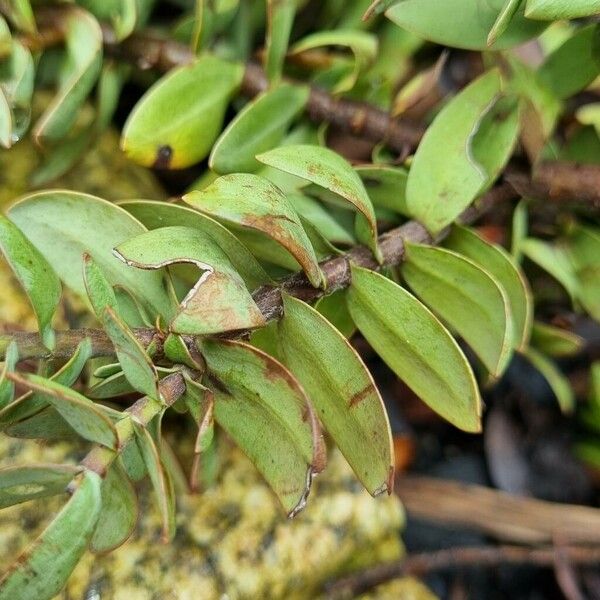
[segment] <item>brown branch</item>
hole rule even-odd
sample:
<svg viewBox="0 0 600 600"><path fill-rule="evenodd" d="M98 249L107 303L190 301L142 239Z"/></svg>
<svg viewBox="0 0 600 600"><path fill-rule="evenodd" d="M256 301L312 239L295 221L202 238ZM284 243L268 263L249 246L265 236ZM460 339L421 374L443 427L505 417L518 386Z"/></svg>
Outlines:
<svg viewBox="0 0 600 600"><path fill-rule="evenodd" d="M410 516L450 527L465 527L477 530L501 540L526 544L553 543L557 536L567 544L589 544L600 545L600 509L577 505L559 504L510 494L480 486L422 476L403 476L396 479L395 490Z"/></svg>
<svg viewBox="0 0 600 600"><path fill-rule="evenodd" d="M348 576L330 584L326 588L327 597L336 600L355 597L378 585L399 577L411 575L422 576L433 571L462 568L485 567L497 567L501 565L530 565L540 567L553 567L556 559L556 554L559 550L567 561L575 565L582 566L593 566L600 565L600 547L587 548L583 547L563 547L559 548L547 547L534 549L517 546L502 545L493 547L457 547L429 553L416 554L401 560L377 566L359 573Z"/></svg>
<svg viewBox="0 0 600 600"><path fill-rule="evenodd" d="M282 290L309 303L324 295L345 288L350 284L350 263L374 270L382 268L375 260L370 250L363 246L357 246L342 255L320 262L326 281L326 290L313 287L303 273L294 274L282 280L277 287L263 286L257 289L252 296L267 321L279 318L282 313ZM104 331L92 329L76 329L56 332L56 346L52 353L45 348L38 334L17 332L0 335L0 360L4 355L8 344L13 340L17 342L20 359L43 358L53 357L66 359L71 356L79 343L88 336L92 340L92 356L109 356L114 354L113 345ZM381 235L379 241L384 266L396 266L404 259L404 240L416 243L430 243L442 241L448 232L444 231L434 241L421 223L412 220L403 225ZM516 197L513 188L506 183L492 189L462 214L459 220L466 224L471 223L493 207ZM161 341L153 328L133 330L137 338L146 348L152 341L158 355L162 354ZM239 338L248 332L238 331L224 336ZM189 337L189 342L193 345L193 340Z"/></svg>

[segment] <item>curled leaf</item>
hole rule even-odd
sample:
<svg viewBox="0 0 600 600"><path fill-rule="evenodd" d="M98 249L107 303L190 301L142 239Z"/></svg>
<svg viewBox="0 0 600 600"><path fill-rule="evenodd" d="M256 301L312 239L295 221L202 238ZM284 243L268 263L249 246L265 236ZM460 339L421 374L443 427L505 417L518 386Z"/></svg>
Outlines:
<svg viewBox="0 0 600 600"><path fill-rule="evenodd" d="M177 333L208 334L260 326L264 324L264 317L254 302L244 283L223 252L208 235L199 230L186 227L167 227L151 231L136 237L115 248L116 255L129 265L143 269L158 269L171 264L182 263L191 263L204 271L196 284L183 300L177 313L171 323L171 329Z"/></svg>

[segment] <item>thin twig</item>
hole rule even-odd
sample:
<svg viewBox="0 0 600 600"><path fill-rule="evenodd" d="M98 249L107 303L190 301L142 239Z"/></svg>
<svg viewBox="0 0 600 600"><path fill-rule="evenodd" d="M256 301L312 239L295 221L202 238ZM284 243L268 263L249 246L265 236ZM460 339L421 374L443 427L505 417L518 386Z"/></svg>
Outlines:
<svg viewBox="0 0 600 600"><path fill-rule="evenodd" d="M380 565L356 574L341 579L328 585L326 589L328 598L337 600L352 598L378 585L399 577L410 575L421 576L430 572L448 569L484 567L496 567L502 565L528 565L551 568L555 563L557 549L553 547L532 548L510 545L503 545L491 547L459 547L409 556L402 560ZM566 547L559 550L572 565L584 566L593 566L600 565L600 547Z"/></svg>

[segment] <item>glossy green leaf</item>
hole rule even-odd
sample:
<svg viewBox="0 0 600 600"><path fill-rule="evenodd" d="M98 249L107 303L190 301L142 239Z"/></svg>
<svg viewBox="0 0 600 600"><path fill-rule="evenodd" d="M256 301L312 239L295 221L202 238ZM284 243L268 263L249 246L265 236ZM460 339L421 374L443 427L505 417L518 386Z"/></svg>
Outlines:
<svg viewBox="0 0 600 600"><path fill-rule="evenodd" d="M525 14L527 18L551 21L551 20L572 19L585 17L595 15L600 13L600 0L526 0Z"/></svg>
<svg viewBox="0 0 600 600"><path fill-rule="evenodd" d="M531 331L533 312L533 299L527 281L518 266L506 251L500 246L489 243L472 230L465 227L455 225L444 243L448 248L472 260L493 276L505 291L509 302L513 328L513 344L516 349L522 350L527 346Z"/></svg>
<svg viewBox="0 0 600 600"><path fill-rule="evenodd" d="M73 390L54 381L31 374L22 375L11 375L14 381L36 392L42 393L70 426L83 438L103 445L114 450L118 445L118 436L114 425L105 412L85 397Z"/></svg>
<svg viewBox="0 0 600 600"><path fill-rule="evenodd" d="M207 340L202 347L209 371L206 383L215 396L215 419L219 424L248 456L275 492L289 516L294 516L305 506L313 474L324 469L325 459L324 448L316 416L301 386L289 371L277 361L257 349L242 342Z"/></svg>
<svg viewBox="0 0 600 600"><path fill-rule="evenodd" d="M512 319L508 297L498 281L487 271L474 262L454 252L441 248L405 243L405 259L402 265L402 275L417 296L467 342L488 370L496 377L502 374L512 356L513 334Z"/></svg>
<svg viewBox="0 0 600 600"><path fill-rule="evenodd" d="M548 383L557 400L562 412L567 414L572 413L575 407L575 394L568 379L564 376L555 363L538 351L531 347L526 350L525 355L534 367L541 373Z"/></svg>
<svg viewBox="0 0 600 600"><path fill-rule="evenodd" d="M524 0L505 0L504 5L498 15L487 37L487 45L492 46L496 41L506 30Z"/></svg>
<svg viewBox="0 0 600 600"><path fill-rule="evenodd" d="M70 465L58 465L45 464L41 465L22 465L5 468L0 470L0 509L34 499L54 496L65 492L69 483L77 473L78 468Z"/></svg>
<svg viewBox="0 0 600 600"><path fill-rule="evenodd" d="M91 255L112 285L120 284L129 289L139 297L144 299L154 311L168 319L174 312L176 305L175 299L169 294L170 286L165 280L165 272L147 272L131 268L113 255L113 249L124 241L145 231L144 226L127 212L111 203L91 195L68 191L50 191L31 194L11 207L9 216L43 255L49 259L63 282L77 293L85 297L86 293L81 266L81 258L84 251Z"/></svg>
<svg viewBox="0 0 600 600"><path fill-rule="evenodd" d="M565 99L584 89L593 82L600 73L600 26L596 23L580 28L559 47L550 54L538 70L539 75L543 83L550 88L558 98Z"/></svg>
<svg viewBox="0 0 600 600"><path fill-rule="evenodd" d="M298 85L283 84L266 91L247 104L229 124L215 144L210 155L209 167L219 174L257 171L261 166L254 156L278 145L290 125L307 104L310 88Z"/></svg>
<svg viewBox="0 0 600 600"><path fill-rule="evenodd" d="M507 0L489 0L482 4L475 5L472 0L417 0L404 0L395 4L385 12L386 16L396 24L431 41L453 47L477 50L488 50L488 36ZM510 48L540 34L548 24L527 20L524 16L525 5L522 3L503 32L490 47L495 50Z"/></svg>
<svg viewBox="0 0 600 600"><path fill-rule="evenodd" d="M76 7L71 7L65 18L66 61L60 78L61 84L57 94L36 124L33 134L35 139L41 144L55 142L63 137L71 130L78 113L97 80L101 69L103 44L102 32L98 23L89 13Z"/></svg>
<svg viewBox="0 0 600 600"><path fill-rule="evenodd" d="M93 553L102 553L111 551L122 545L132 534L137 523L139 510L136 492L132 483L118 461L114 461L110 467L102 483L101 495L102 505L97 524L89 546Z"/></svg>
<svg viewBox="0 0 600 600"><path fill-rule="evenodd" d="M6 350L4 362L0 375L0 409L2 409L12 402L15 390L13 382L7 378L7 374L14 371L18 360L18 346L14 340L9 343L9 344ZM1 411L0 415L4 412L5 411Z"/></svg>
<svg viewBox="0 0 600 600"><path fill-rule="evenodd" d="M354 56L354 64L351 72L341 78L335 85L332 91L336 93L346 92L354 87L360 74L373 62L377 54L377 37L370 33L351 29L337 29L330 31L319 31L308 35L297 42L290 50L291 55L297 54L317 48L329 46L350 48Z"/></svg>
<svg viewBox="0 0 600 600"><path fill-rule="evenodd" d="M573 301L579 296L579 284L572 264L565 249L555 244L548 243L538 239L528 238L521 242L520 247L521 251L530 259L556 279L565 289Z"/></svg>
<svg viewBox="0 0 600 600"><path fill-rule="evenodd" d="M314 309L289 295L283 295L284 317L277 323L283 361L299 380L309 396L321 421L366 489L373 495L392 491L394 467L391 429L382 399L369 372L359 356L342 334Z"/></svg>
<svg viewBox="0 0 600 600"><path fill-rule="evenodd" d="M230 97L240 85L243 74L243 65L230 63L209 55L204 55L191 64L172 70L149 89L129 115L122 134L122 147L128 157L142 165L176 169L190 166L206 157L219 133ZM164 117L171 114L171 118Z"/></svg>
<svg viewBox="0 0 600 600"><path fill-rule="evenodd" d="M272 283L271 279L246 247L230 232L223 225L206 215L183 206L176 205L163 202L143 201L126 201L120 205L151 230L163 227L178 226L190 227L198 230L211 237L227 256L233 266L251 290L263 284Z"/></svg>
<svg viewBox="0 0 600 600"><path fill-rule="evenodd" d="M270 81L275 82L280 79L287 50L291 30L296 10L297 0L267 0L267 29L265 43L266 49L265 70Z"/></svg>
<svg viewBox="0 0 600 600"><path fill-rule="evenodd" d="M470 366L459 346L439 320L422 304L408 292L393 282L379 274L353 265L352 270L352 282L347 295L348 308L354 321L369 343L394 372L427 404L444 418L461 429L472 432L480 432L481 401L476 381Z"/></svg>
<svg viewBox="0 0 600 600"><path fill-rule="evenodd" d="M411 215L425 225L430 232L436 233L454 221L473 200L488 181L488 175L483 166L476 162L472 154L471 142L480 123L501 90L501 78L498 70L491 70L477 79L463 90L440 111L426 132L415 154L408 177L406 189L406 206Z"/></svg>
<svg viewBox="0 0 600 600"><path fill-rule="evenodd" d="M84 471L71 498L49 525L35 541L8 569L0 582L0 600L12 600L30 598L38 600L50 600L60 591L87 548L100 512L101 500L101 479L96 473Z"/></svg>
<svg viewBox="0 0 600 600"><path fill-rule="evenodd" d="M78 4L90 11L93 15L102 20L110 21L114 30L117 41L121 41L132 33L135 27L138 17L138 4L137 0L78 0Z"/></svg>
<svg viewBox="0 0 600 600"><path fill-rule="evenodd" d="M314 287L321 287L324 280L314 250L297 214L282 192L268 180L256 175L239 173L220 177L202 191L194 191L184 196L184 201L196 209L231 223L257 230L269 236L291 253L304 270Z"/></svg>
<svg viewBox="0 0 600 600"><path fill-rule="evenodd" d="M570 331L553 326L542 322L537 321L533 323L531 340L531 344L545 354L554 357L562 357L576 354L582 350L585 346L585 340L580 336Z"/></svg>
<svg viewBox="0 0 600 600"><path fill-rule="evenodd" d="M104 328L113 343L118 358L126 378L136 390L155 399L160 399L158 388L158 376L155 368L148 354L129 328L117 315L111 307L107 306L104 310L101 317Z"/></svg>
<svg viewBox="0 0 600 600"><path fill-rule="evenodd" d="M149 431L145 428L137 425L135 429L137 445L149 475L153 488L160 513L162 522L162 533L163 541L167 542L172 540L175 534L176 523L175 522L175 494L172 480L162 460L156 443Z"/></svg>
<svg viewBox="0 0 600 600"><path fill-rule="evenodd" d="M44 343L49 349L54 347L54 333L51 326L51 321L61 297L61 286L58 277L43 255L27 238L20 229L0 214L0 249L4 255L29 297L37 317L40 333Z"/></svg>
<svg viewBox="0 0 600 600"><path fill-rule="evenodd" d="M254 302L243 281L231 264L223 251L215 243L212 238L200 230L187 227L166 227L151 231L136 237L120 245L115 251L126 263L141 269L157 269L174 263L187 263L195 265L204 272L197 283L183 300L177 313L171 323L172 332L181 333L208 334L260 326L264 324L264 317Z"/></svg>
<svg viewBox="0 0 600 600"><path fill-rule="evenodd" d="M377 226L373 206L364 187L360 178L345 159L334 151L324 147L300 144L284 146L271 150L256 157L260 162L285 172L307 180L332 192L353 205L365 220L365 228L368 232L359 237L359 241L369 246L376 256L380 259L380 253L377 244Z"/></svg>
<svg viewBox="0 0 600 600"><path fill-rule="evenodd" d="M48 405L48 402L44 395L36 392L28 392L10 404L0 411L0 429L10 424L26 418L34 414ZM80 375L85 365L92 355L92 344L90 338L85 338L77 347L72 357L55 373L49 378L53 381L64 386L69 387L73 385Z"/></svg>
<svg viewBox="0 0 600 600"><path fill-rule="evenodd" d="M105 308L110 307L114 312L118 313L118 305L116 296L112 287L104 275L101 269L89 254L84 253L83 258L83 270L84 282L88 297L92 305L94 312L99 319L101 319Z"/></svg>
<svg viewBox="0 0 600 600"><path fill-rule="evenodd" d="M406 185L408 176L407 169L374 164L355 167L355 170L361 178L369 196L372 202L375 207L388 209L408 216L408 212L406 206Z"/></svg>

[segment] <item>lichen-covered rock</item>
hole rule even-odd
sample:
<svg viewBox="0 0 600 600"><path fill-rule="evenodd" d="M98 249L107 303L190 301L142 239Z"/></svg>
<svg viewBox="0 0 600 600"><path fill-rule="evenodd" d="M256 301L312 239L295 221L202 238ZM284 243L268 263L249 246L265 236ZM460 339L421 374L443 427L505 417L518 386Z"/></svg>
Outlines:
<svg viewBox="0 0 600 600"><path fill-rule="evenodd" d="M395 496L372 499L355 480L348 466L337 451L332 451L328 468L315 482L307 508L292 521L286 519L276 499L255 469L239 450L225 445L225 458L216 484L202 494L180 496L177 537L170 545L160 543L160 523L152 505L152 494L147 487L140 488L141 518L136 534L118 550L105 556L86 555L72 576L60 600L171 600L270 599L302 599L315 598L324 580L351 570L397 558L403 553L399 535L403 520L402 507ZM0 511L0 554L3 564L9 563L43 526L65 499L54 499L32 502ZM66 444L47 444L2 438L0 442L0 466L31 462L77 462L83 449Z"/></svg>

